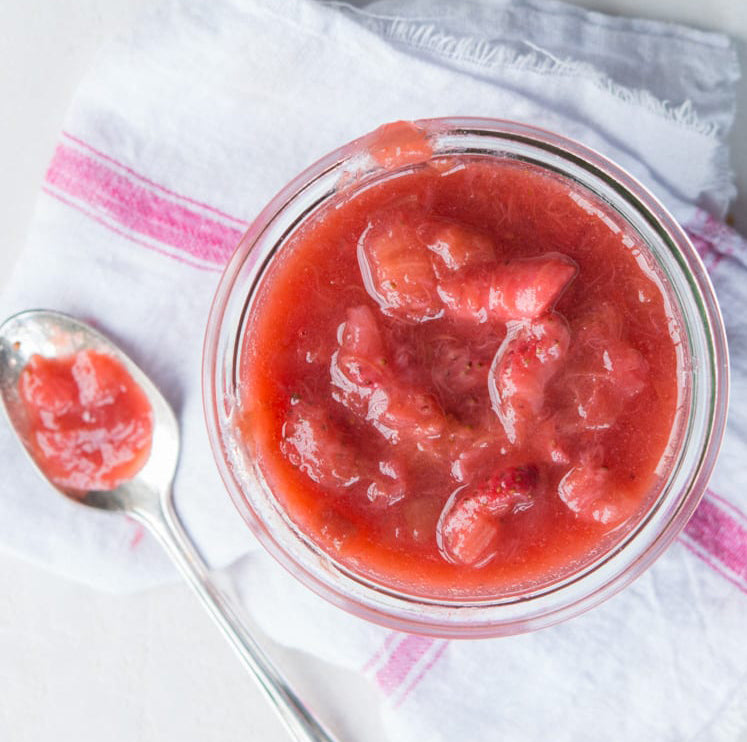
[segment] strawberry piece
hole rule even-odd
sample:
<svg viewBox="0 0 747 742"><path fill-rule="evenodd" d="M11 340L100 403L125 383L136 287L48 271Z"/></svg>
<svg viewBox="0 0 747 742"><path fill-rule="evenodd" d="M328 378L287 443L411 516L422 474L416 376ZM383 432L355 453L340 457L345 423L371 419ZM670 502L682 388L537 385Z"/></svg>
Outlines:
<svg viewBox="0 0 747 742"><path fill-rule="evenodd" d="M283 439L280 444L280 449L290 462L296 466L315 482L326 488L345 488L351 486L361 478L355 449L346 440L342 429L337 426L322 409L303 402L298 402L290 408L282 430Z"/></svg>
<svg viewBox="0 0 747 742"><path fill-rule="evenodd" d="M552 313L536 321L510 323L507 336L495 356L488 377L488 386L492 407L502 424L510 442L515 443L524 438L531 424L542 410L546 385L564 363L570 341L570 334L564 319L557 313Z"/></svg>
<svg viewBox="0 0 747 742"><path fill-rule="evenodd" d="M495 253L492 241L487 235L468 226L445 220L426 220L418 226L417 233L422 242L435 257L433 264L436 275L440 278L469 265L480 265L495 261Z"/></svg>
<svg viewBox="0 0 747 742"><path fill-rule="evenodd" d="M612 480L610 469L599 462L601 457L597 454L582 454L580 463L569 470L560 481L558 485L558 496L577 517L585 521L594 522L607 526L614 527L626 520L634 511L637 502L625 492L617 490Z"/></svg>
<svg viewBox="0 0 747 742"><path fill-rule="evenodd" d="M415 228L404 213L394 213L382 219L371 221L359 239L357 251L359 266L364 284L369 294L379 305L385 314L417 322L426 321L441 316L443 312L442 303L438 296L436 279L429 252L418 236Z"/></svg>
<svg viewBox="0 0 747 742"><path fill-rule="evenodd" d="M494 516L504 515L510 511L515 512L531 506L533 493L539 481L539 472L536 466L532 465L510 467L492 476L476 490L475 495L482 503L486 511Z"/></svg>
<svg viewBox="0 0 747 742"><path fill-rule="evenodd" d="M438 525L437 540L442 554L450 561L462 564L481 566L489 561L496 553L501 517L527 509L533 504L532 498L539 480L539 473L535 465L510 467L495 474L474 489L461 488L454 493L444 509Z"/></svg>
<svg viewBox="0 0 747 742"><path fill-rule="evenodd" d="M534 319L551 309L578 271L574 260L558 253L548 253L539 257L515 260L492 267L480 266L468 268L457 274L443 279L438 285L438 294L443 302L447 315L457 320L480 323L491 322L504 322L521 319Z"/></svg>

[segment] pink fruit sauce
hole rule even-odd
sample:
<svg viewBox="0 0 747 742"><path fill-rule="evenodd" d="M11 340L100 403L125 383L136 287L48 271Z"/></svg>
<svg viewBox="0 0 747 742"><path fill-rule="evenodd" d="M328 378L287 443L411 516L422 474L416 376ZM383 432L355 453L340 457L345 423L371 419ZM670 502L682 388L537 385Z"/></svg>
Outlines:
<svg viewBox="0 0 747 742"><path fill-rule="evenodd" d="M290 239L262 282L242 351L242 434L272 492L299 530L342 565L382 584L430 597L485 597L509 594L568 576L607 550L635 524L653 500L661 478L678 400L675 326L640 239L607 205L567 179L518 161L462 155L417 164L352 195L343 193Z"/></svg>
<svg viewBox="0 0 747 742"><path fill-rule="evenodd" d="M152 411L146 396L121 363L108 355L91 351L82 351L64 358L54 359L33 356L20 375L19 392L25 406L29 427L27 432L34 457L49 479L62 488L79 491L113 489L136 474L145 463L150 452L152 432Z"/></svg>

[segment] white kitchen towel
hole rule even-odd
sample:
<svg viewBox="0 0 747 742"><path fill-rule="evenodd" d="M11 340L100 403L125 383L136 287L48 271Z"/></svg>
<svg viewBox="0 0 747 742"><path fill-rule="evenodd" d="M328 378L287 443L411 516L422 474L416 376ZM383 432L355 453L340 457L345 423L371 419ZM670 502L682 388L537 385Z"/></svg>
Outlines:
<svg viewBox="0 0 747 742"><path fill-rule="evenodd" d="M165 393L179 416L184 446L174 489L178 509L206 557L216 568L234 563L229 573L252 597L252 614L273 637L370 676L382 701L389 735L393 740L589 739L734 740L747 726L747 642L743 641L747 604L746 438L747 422L747 329L742 308L747 297L747 249L743 240L720 222L732 193L725 140L733 115L735 82L739 74L734 49L726 37L665 24L612 18L541 0L478 2L378 2L364 9L304 0L169 0L156 4L131 33L104 48L75 96L43 187L27 248L0 299L0 315L36 306L56 308L91 321L122 344ZM201 408L200 355L208 307L222 267L249 221L284 183L323 153L387 120L473 114L520 120L571 136L615 159L650 187L686 226L709 268L724 309L733 356L734 394L727 439L711 489L679 541L631 588L583 617L533 635L494 641L450 643L388 632L343 614L296 584L255 544L228 499L209 452ZM133 590L174 576L165 560L134 523L80 509L51 492L31 469L5 425L0 428L0 545L70 576L109 590Z"/></svg>

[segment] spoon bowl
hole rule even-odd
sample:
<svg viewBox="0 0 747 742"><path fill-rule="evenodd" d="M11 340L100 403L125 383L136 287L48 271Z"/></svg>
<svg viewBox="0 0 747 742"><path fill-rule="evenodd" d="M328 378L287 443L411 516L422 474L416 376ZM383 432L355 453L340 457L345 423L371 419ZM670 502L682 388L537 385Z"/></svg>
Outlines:
<svg viewBox="0 0 747 742"><path fill-rule="evenodd" d="M101 509L115 511L125 511L130 514L144 513L157 508L159 496L170 497L170 486L177 465L179 452L179 427L172 409L152 382L132 360L106 337L91 327L66 314L47 310L29 310L10 317L0 328L0 396L11 424L39 472L62 494L79 503ZM151 455L135 476L114 489L105 491L91 490L84 492L67 490L50 481L43 467L36 461L27 432L28 426L24 404L19 395L18 384L21 372L35 354L48 358L69 356L83 350L91 350L107 354L120 362L148 398L152 410L153 422Z"/></svg>
<svg viewBox="0 0 747 742"><path fill-rule="evenodd" d="M0 398L10 423L39 472L55 490L82 506L124 513L144 524L163 546L267 697L297 742L335 742L335 738L315 718L293 691L248 630L228 597L218 589L211 579L209 569L182 525L173 504L171 485L179 458L179 427L172 409L152 382L128 356L104 335L69 315L49 310L28 310L12 316L0 326ZM111 490L74 491L59 487L47 477L43 467L35 459L28 432L28 419L18 388L20 374L34 355L50 358L62 358L84 350L92 350L109 355L120 362L145 394L151 406L153 422L151 449L146 463L133 477Z"/></svg>

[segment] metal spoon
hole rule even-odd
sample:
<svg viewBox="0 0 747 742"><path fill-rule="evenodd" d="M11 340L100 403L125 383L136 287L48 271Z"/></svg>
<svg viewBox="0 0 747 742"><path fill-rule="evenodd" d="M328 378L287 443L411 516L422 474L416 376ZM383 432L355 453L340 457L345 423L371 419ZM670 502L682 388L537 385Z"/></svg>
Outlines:
<svg viewBox="0 0 747 742"><path fill-rule="evenodd" d="M144 467L130 480L111 491L67 492L51 483L60 493L85 506L128 514L148 528L170 556L266 695L296 742L335 742L335 738L310 713L250 634L227 599L210 580L208 568L181 524L173 505L171 486L179 455L179 429L173 411L147 376L118 348L108 339L88 326L65 314L44 310L31 310L14 315L0 326L0 393L9 421L30 455L24 408L18 392L18 376L35 353L45 357L68 356L84 349L100 351L117 358L148 397L153 411L153 430L151 454Z"/></svg>

